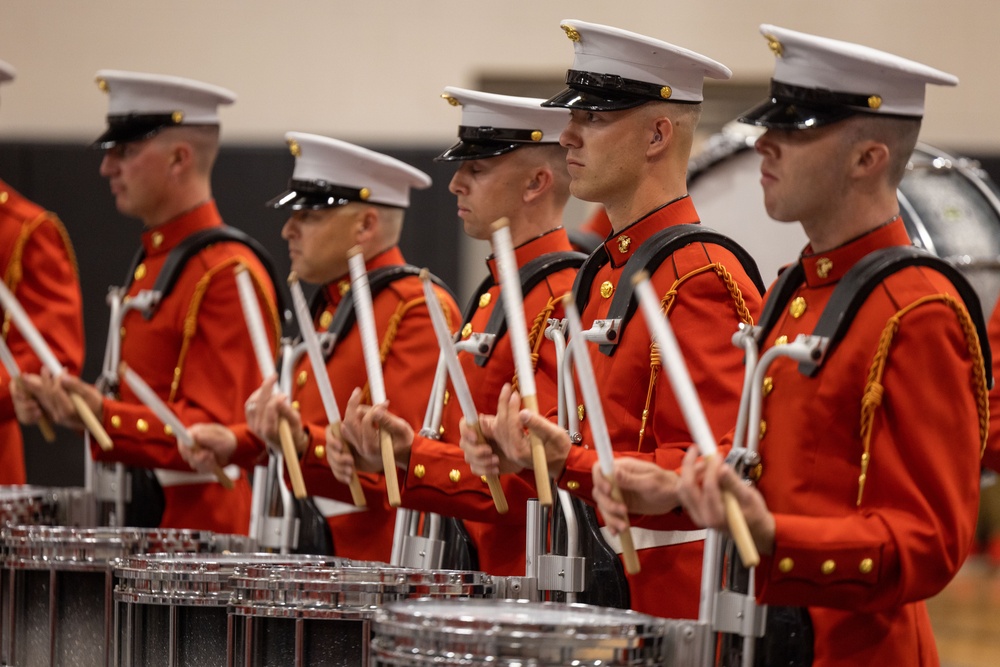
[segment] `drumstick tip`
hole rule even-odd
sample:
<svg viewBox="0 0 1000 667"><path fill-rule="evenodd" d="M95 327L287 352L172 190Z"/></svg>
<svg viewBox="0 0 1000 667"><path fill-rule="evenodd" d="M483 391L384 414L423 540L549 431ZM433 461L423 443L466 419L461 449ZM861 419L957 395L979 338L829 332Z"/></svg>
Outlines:
<svg viewBox="0 0 1000 667"><path fill-rule="evenodd" d="M640 283L649 279L649 273L645 270L640 270L633 276L631 280L633 286L638 285Z"/></svg>
<svg viewBox="0 0 1000 667"><path fill-rule="evenodd" d="M429 280L430 276L430 271L426 268L422 268L419 273L419 278L421 281L425 281Z"/></svg>
<svg viewBox="0 0 1000 667"><path fill-rule="evenodd" d="M494 232L495 231L509 226L509 219L506 217L502 217L492 223L491 228Z"/></svg>
<svg viewBox="0 0 1000 667"><path fill-rule="evenodd" d="M288 276L287 279L287 284L290 285L294 284L294 283L298 282L297 274L295 271L291 271Z"/></svg>
<svg viewBox="0 0 1000 667"><path fill-rule="evenodd" d="M347 258L351 258L357 255L362 254L363 251L360 245L355 245L350 248L347 252Z"/></svg>

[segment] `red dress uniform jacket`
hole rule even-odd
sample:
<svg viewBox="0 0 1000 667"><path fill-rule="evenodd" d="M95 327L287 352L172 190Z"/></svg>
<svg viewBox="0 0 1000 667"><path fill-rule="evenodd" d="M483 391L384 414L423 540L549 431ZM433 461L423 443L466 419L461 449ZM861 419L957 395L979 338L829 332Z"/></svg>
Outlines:
<svg viewBox="0 0 1000 667"><path fill-rule="evenodd" d="M978 501L982 409L977 409L976 368L957 311L939 296L953 295L953 305L962 303L951 283L932 269L909 267L889 277L871 294L837 348L814 377L805 377L791 359L779 357L767 372L760 430L763 473L758 485L776 519L775 552L756 569L760 602L809 607L815 634L815 665L936 665L939 661L923 600L939 592L959 569L972 544ZM761 350L812 331L838 281L861 257L878 248L911 243L899 219L828 253L802 255L806 278ZM868 468L862 482L863 412L872 407ZM868 381L876 358L885 363L879 385ZM898 326L887 347L883 337L892 318Z"/></svg>
<svg viewBox="0 0 1000 667"><path fill-rule="evenodd" d="M1000 473L1000 389L995 379L994 388L990 393L990 418L991 424L988 442L982 460L983 466ZM995 305L988 323L987 335L993 352L993 373L995 378L1000 371L1000 310Z"/></svg>
<svg viewBox="0 0 1000 667"><path fill-rule="evenodd" d="M443 410L441 441L416 436L413 444L402 502L409 508L462 518L478 553L479 569L498 576L523 576L525 572L526 506L527 499L538 497L532 473L502 476L501 481L509 507L508 514L499 515L484 480L470 471L459 445L459 423L464 417L453 389L449 386L450 397ZM523 297L525 321L529 329L529 343L537 350L535 379L539 409L543 414L556 409L558 379L555 346L543 337L547 318L560 319L564 316L560 298L571 291L577 269L563 269L548 276ZM492 354L485 366L478 366L472 354L461 353L460 358L477 409L486 414L495 412L501 387L514 379L515 367L509 338L505 335L495 342ZM518 267L546 253L573 251L565 230L560 227L514 249ZM486 293L474 295L480 305L462 334L465 339L473 332L484 332L494 308L499 307L500 286L494 284ZM491 258L488 265L495 284L500 281L495 261Z"/></svg>
<svg viewBox="0 0 1000 667"><path fill-rule="evenodd" d="M328 422L308 358L303 356L296 367L292 397L308 430L310 444L300 463L309 495L335 500L343 513L328 517L337 556L361 560L389 562L395 522L395 509L388 505L384 475L359 473L367 501L367 510L355 511L348 487L333 478L325 457L325 432ZM437 343L425 302L421 280L415 276L399 279L373 297L375 328L383 355L383 378L390 409L418 430L422 422L437 363ZM367 394L367 375L359 329L355 324L337 343L326 365L334 394L342 413L354 388L363 387ZM349 297L349 277L324 286L327 304L317 319L318 330L325 331L341 299ZM405 264L401 251L395 246L366 262L366 270ZM457 305L444 290L436 290L451 325L459 320Z"/></svg>
<svg viewBox="0 0 1000 667"><path fill-rule="evenodd" d="M242 418L244 400L262 382L240 303L233 269L240 264L248 267L261 298L261 311L266 322L271 323L275 344L280 333L273 284L254 253L240 243L224 242L207 247L188 261L172 290L149 321L136 309L125 314L121 331L108 334L121 336L121 358L169 404L184 425L202 422L232 423ZM103 424L114 442L114 449L106 453L93 443L91 450L96 461L118 461L133 466L191 472L190 466L179 456L176 439L123 382L120 400L104 399ZM246 534L249 528L250 488L244 475L229 492L215 481L164 485L165 507L161 527L210 530L216 532ZM213 201L209 202L141 235L147 257L136 269L129 296L151 288L171 249L192 233L223 224Z"/></svg>
<svg viewBox="0 0 1000 667"><path fill-rule="evenodd" d="M677 251L652 274L651 281L657 294L664 295L676 290L668 315L714 433L726 433L735 425L743 378L743 351L734 347L731 339L740 324L758 315L762 297L734 255L718 246L696 242ZM643 457L669 469L679 468L685 451L692 438L663 368L651 388L650 335L642 315L636 310L612 356L603 355L596 346L589 346L596 379L600 387L610 440L617 454ZM632 609L669 618L697 618L704 531L699 530L680 512L658 517L636 517L632 525L642 572L629 578ZM626 261L651 235L668 226L699 221L690 198L685 197L657 210L612 237L604 244L611 261L598 272L581 319L585 330L597 319L606 318ZM586 415L580 424L584 445L572 448L559 485L592 502L591 468L598 459ZM653 546L641 549L646 539ZM648 403L648 416L642 420Z"/></svg>
<svg viewBox="0 0 1000 667"><path fill-rule="evenodd" d="M76 259L67 232L58 218L25 198L0 180L0 263L4 282L21 304L56 356L70 374L80 375L84 358L84 335L82 317L82 303ZM0 365L0 484L25 484L26 476L21 430L15 415L10 395L10 375ZM22 372L39 373L41 362L6 314L1 332Z"/></svg>

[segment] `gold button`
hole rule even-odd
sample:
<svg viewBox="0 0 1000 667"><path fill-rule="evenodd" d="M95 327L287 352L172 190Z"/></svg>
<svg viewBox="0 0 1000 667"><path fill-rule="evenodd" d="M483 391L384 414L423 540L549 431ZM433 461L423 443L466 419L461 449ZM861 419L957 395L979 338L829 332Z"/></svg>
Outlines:
<svg viewBox="0 0 1000 667"><path fill-rule="evenodd" d="M2 204L6 203L9 197L9 193L5 191L0 191L0 204Z"/></svg>
<svg viewBox="0 0 1000 667"><path fill-rule="evenodd" d="M628 252L632 242L630 237L626 235L622 235L618 240L618 246L619 252L624 253Z"/></svg>
<svg viewBox="0 0 1000 667"><path fill-rule="evenodd" d="M611 297L614 292L614 285L610 281L606 281L602 283L600 289L600 293L602 297L606 299Z"/></svg>
<svg viewBox="0 0 1000 667"><path fill-rule="evenodd" d="M423 478L426 473L425 466L422 464L418 464L414 466L414 475L419 479Z"/></svg>
<svg viewBox="0 0 1000 667"><path fill-rule="evenodd" d="M138 281L143 279L145 276L147 271L144 263L140 263L136 268L134 272L134 280Z"/></svg>
<svg viewBox="0 0 1000 667"><path fill-rule="evenodd" d="M762 395L765 396L769 395L773 389L773 377L768 376L763 379L762 386Z"/></svg>
<svg viewBox="0 0 1000 667"><path fill-rule="evenodd" d="M174 372L173 371L174 378L179 378L181 374L181 368L179 367L175 367Z"/></svg>
<svg viewBox="0 0 1000 667"><path fill-rule="evenodd" d="M833 267L833 262L828 258L824 257L818 259L816 263L816 270L818 278L826 279Z"/></svg>
<svg viewBox="0 0 1000 667"><path fill-rule="evenodd" d="M533 142L540 142L544 135L542 131L538 130L531 131L530 137Z"/></svg>
<svg viewBox="0 0 1000 667"><path fill-rule="evenodd" d="M136 426L137 430L141 433L145 433L149 430L149 426L145 419L137 419Z"/></svg>
<svg viewBox="0 0 1000 667"><path fill-rule="evenodd" d="M154 232L151 237L151 241L154 248L158 248L162 245L164 238L163 234L160 232Z"/></svg>
<svg viewBox="0 0 1000 667"><path fill-rule="evenodd" d="M300 404L298 400L291 402L291 406L294 410L299 411L300 409Z"/></svg>
<svg viewBox="0 0 1000 667"><path fill-rule="evenodd" d="M585 417L586 411L584 404L580 404L577 408L578 421L583 421Z"/></svg>
<svg viewBox="0 0 1000 667"><path fill-rule="evenodd" d="M306 370L302 370L297 376L296 381L298 387L302 387L306 384L308 377L308 373Z"/></svg>
<svg viewBox="0 0 1000 667"><path fill-rule="evenodd" d="M759 439L763 439L766 433L767 429L767 425L766 420L761 420L759 428Z"/></svg>
<svg viewBox="0 0 1000 667"><path fill-rule="evenodd" d="M164 434L168 436L172 436L173 435L173 431L172 427L168 424L164 424Z"/></svg>
<svg viewBox="0 0 1000 667"><path fill-rule="evenodd" d="M338 292L340 296L344 296L349 291L351 286L350 281L345 279L338 282L337 286Z"/></svg>
<svg viewBox="0 0 1000 667"><path fill-rule="evenodd" d="M574 491L578 490L580 486L579 482L578 482L574 480L568 482L567 485L568 490L573 491Z"/></svg>
<svg viewBox="0 0 1000 667"><path fill-rule="evenodd" d="M779 570L783 573L787 573L791 571L794 567L794 563L793 559L787 557L780 560L778 566Z"/></svg>
<svg viewBox="0 0 1000 667"><path fill-rule="evenodd" d="M439 435L442 436L444 435L445 431L445 426L442 424L439 428Z"/></svg>
<svg viewBox="0 0 1000 667"><path fill-rule="evenodd" d="M802 296L794 298L789 307L789 312L793 318L797 319L801 317L806 310L807 306L805 299Z"/></svg>
<svg viewBox="0 0 1000 667"><path fill-rule="evenodd" d="M126 329L123 325L120 329L120 337L123 338L125 337L126 333Z"/></svg>
<svg viewBox="0 0 1000 667"><path fill-rule="evenodd" d="M763 469L762 463L758 463L751 468L747 473L748 480L755 482L759 481L762 475Z"/></svg>
<svg viewBox="0 0 1000 667"><path fill-rule="evenodd" d="M453 468L449 473L449 479L454 483L459 482L461 478L461 474L459 470Z"/></svg>
<svg viewBox="0 0 1000 667"><path fill-rule="evenodd" d="M331 323L333 318L333 314L329 311L324 311L320 317L319 323L321 328L325 330L329 327Z"/></svg>
<svg viewBox="0 0 1000 667"><path fill-rule="evenodd" d="M788 339L787 335L781 335L776 339L774 344L775 346L779 346L787 344L788 340Z"/></svg>
<svg viewBox="0 0 1000 667"><path fill-rule="evenodd" d="M115 415L111 417L110 422L113 428L120 428L122 423L121 416Z"/></svg>
<svg viewBox="0 0 1000 667"><path fill-rule="evenodd" d="M314 447L314 456L319 459L325 458L325 445L319 444Z"/></svg>
<svg viewBox="0 0 1000 667"><path fill-rule="evenodd" d="M869 574L873 569L873 560L870 558L866 558L861 561L859 565L859 569L860 573L865 574Z"/></svg>
<svg viewBox="0 0 1000 667"><path fill-rule="evenodd" d="M490 304L491 300L491 294L488 292L481 295L479 299L479 308L485 308Z"/></svg>
<svg viewBox="0 0 1000 667"><path fill-rule="evenodd" d="M471 322L465 324L462 330L461 335L463 339L467 339L471 335L473 328Z"/></svg>
<svg viewBox="0 0 1000 667"><path fill-rule="evenodd" d="M480 479L481 479L482 483L487 484L488 484L487 478L484 474Z"/></svg>
<svg viewBox="0 0 1000 667"><path fill-rule="evenodd" d="M882 100L881 96L877 95L871 95L867 100L869 108L876 110L880 108L882 104Z"/></svg>
<svg viewBox="0 0 1000 667"><path fill-rule="evenodd" d="M449 401L450 397L450 393L447 389L444 393L443 398L443 405L447 405Z"/></svg>
<svg viewBox="0 0 1000 667"><path fill-rule="evenodd" d="M836 563L832 560L825 560L821 566L821 570L824 575L828 575L833 573L836 569Z"/></svg>

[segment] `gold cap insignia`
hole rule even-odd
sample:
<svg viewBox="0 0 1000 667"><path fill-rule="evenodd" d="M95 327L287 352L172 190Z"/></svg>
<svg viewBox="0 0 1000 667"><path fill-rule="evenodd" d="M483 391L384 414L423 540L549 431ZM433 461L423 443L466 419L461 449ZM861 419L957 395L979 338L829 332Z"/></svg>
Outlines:
<svg viewBox="0 0 1000 667"><path fill-rule="evenodd" d="M359 196L361 200L365 201L369 198L371 193L369 188L365 187L362 187L359 192Z"/></svg>
<svg viewBox="0 0 1000 667"><path fill-rule="evenodd" d="M446 93L443 93L439 96L443 99L448 102L449 105L454 106L459 106L461 105L460 101L456 98Z"/></svg>
<svg viewBox="0 0 1000 667"><path fill-rule="evenodd" d="M564 31L569 39L574 42L579 42L581 38L580 33L576 29L569 25L564 24L560 26Z"/></svg>
<svg viewBox="0 0 1000 667"><path fill-rule="evenodd" d="M768 43L768 47L776 57L783 57L783 46L779 40L772 35L769 34L764 36Z"/></svg>
<svg viewBox="0 0 1000 667"><path fill-rule="evenodd" d="M868 98L868 104L869 108L876 110L880 108L882 104L882 100L881 96L877 95L873 95Z"/></svg>
<svg viewBox="0 0 1000 667"><path fill-rule="evenodd" d="M535 142L540 141L543 137L543 132L540 130L534 130L531 134L531 140Z"/></svg>
<svg viewBox="0 0 1000 667"><path fill-rule="evenodd" d="M672 94L672 88L669 86L663 86L660 90L660 94L661 98L665 99L669 99Z"/></svg>
<svg viewBox="0 0 1000 667"><path fill-rule="evenodd" d="M184 117L184 112L179 110L175 110L171 115L171 119L174 124L182 124Z"/></svg>
<svg viewBox="0 0 1000 667"><path fill-rule="evenodd" d="M825 279L829 274L833 266L833 262L828 258L824 257L817 260L816 267L817 276L822 279Z"/></svg>
<svg viewBox="0 0 1000 667"><path fill-rule="evenodd" d="M102 92L107 93L109 92L109 86L106 80L102 77L96 77L95 81L98 87Z"/></svg>
<svg viewBox="0 0 1000 667"><path fill-rule="evenodd" d="M287 142L289 149L291 155L296 158L300 157L301 153L301 149L299 143L294 139L288 139Z"/></svg>
<svg viewBox="0 0 1000 667"><path fill-rule="evenodd" d="M164 240L164 235L160 232L154 232L151 237L151 241L154 248L159 248L162 244Z"/></svg>

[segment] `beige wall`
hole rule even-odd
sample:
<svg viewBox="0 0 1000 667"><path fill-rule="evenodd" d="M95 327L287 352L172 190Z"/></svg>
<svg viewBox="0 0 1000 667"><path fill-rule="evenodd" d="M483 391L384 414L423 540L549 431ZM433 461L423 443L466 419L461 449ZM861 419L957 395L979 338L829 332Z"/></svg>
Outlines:
<svg viewBox="0 0 1000 667"><path fill-rule="evenodd" d="M561 74L571 62L572 48L557 26L561 18L574 18L610 24L655 36L700 51L730 65L737 80L756 81L767 79L773 60L756 28L762 21L859 42L919 60L960 76L959 88L930 91L923 139L955 150L1000 151L997 28L1000 24L1000 2L989 0L824 0L572 0L414 0L349 2L329 0L0 0L0 57L19 69L19 80L3 88L0 138L93 139L100 131L106 102L93 84L93 72L104 67L185 75L232 88L241 97L235 106L222 112L228 141L279 143L284 130L318 131L361 142L441 145L454 135L456 117L436 97L444 85L473 86L483 73Z"/></svg>

